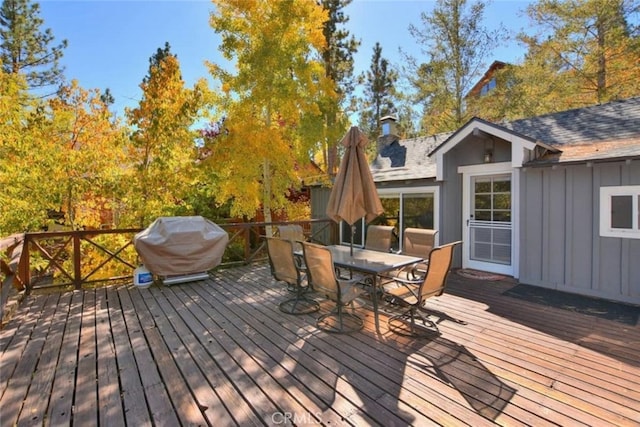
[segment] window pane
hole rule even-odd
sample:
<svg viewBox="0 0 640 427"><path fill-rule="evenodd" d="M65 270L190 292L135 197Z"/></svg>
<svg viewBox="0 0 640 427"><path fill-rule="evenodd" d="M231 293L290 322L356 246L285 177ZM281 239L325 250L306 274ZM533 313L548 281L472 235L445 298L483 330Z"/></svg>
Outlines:
<svg viewBox="0 0 640 427"><path fill-rule="evenodd" d="M395 227L394 231L394 235L398 235L399 228L400 202L400 195L385 195L380 198L383 209L383 213L370 223L372 225L382 225ZM394 238L391 245L393 250L399 250L397 240Z"/></svg>
<svg viewBox="0 0 640 427"><path fill-rule="evenodd" d="M476 210L475 213L475 220L484 221L491 221L491 211L489 210Z"/></svg>
<svg viewBox="0 0 640 427"><path fill-rule="evenodd" d="M611 198L611 227L619 229L631 229L633 222L633 216L632 212L633 198L631 195L613 195Z"/></svg>
<svg viewBox="0 0 640 427"><path fill-rule="evenodd" d="M491 209L491 196L489 195L476 195L475 198L475 208L476 210L481 209Z"/></svg>
<svg viewBox="0 0 640 427"><path fill-rule="evenodd" d="M434 201L433 194L429 193L427 194L407 194L403 195L403 219L402 228L404 229L410 227L432 229L434 228Z"/></svg>
<svg viewBox="0 0 640 427"><path fill-rule="evenodd" d="M355 233L353 237L353 244L356 246L363 246L362 232L363 220L361 219L354 223L355 229ZM351 244L351 232L352 234L351 227L345 222L341 220L342 234L342 243L347 244Z"/></svg>
<svg viewBox="0 0 640 427"><path fill-rule="evenodd" d="M476 180L475 185L475 193L490 193L491 191L491 182L489 181L484 181Z"/></svg>
<svg viewBox="0 0 640 427"><path fill-rule="evenodd" d="M399 215L400 211L400 202L399 195L395 195L390 197L381 197L381 202L383 209L383 213L371 222L372 225L387 225L394 226L398 228Z"/></svg>
<svg viewBox="0 0 640 427"><path fill-rule="evenodd" d="M504 222L510 222L511 220L511 211L507 210L508 211L494 211L493 216L493 221Z"/></svg>
<svg viewBox="0 0 640 427"><path fill-rule="evenodd" d="M509 209L511 208L510 199L510 194L496 194L495 196L494 194L493 208L496 209Z"/></svg>
<svg viewBox="0 0 640 427"><path fill-rule="evenodd" d="M511 188L511 181L509 180L497 180L493 182L494 186L494 192L510 192Z"/></svg>

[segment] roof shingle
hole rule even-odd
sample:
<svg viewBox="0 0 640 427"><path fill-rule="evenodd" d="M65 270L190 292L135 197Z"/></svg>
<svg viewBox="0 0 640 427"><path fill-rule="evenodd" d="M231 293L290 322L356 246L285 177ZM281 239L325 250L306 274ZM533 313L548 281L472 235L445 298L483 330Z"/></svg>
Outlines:
<svg viewBox="0 0 640 427"><path fill-rule="evenodd" d="M640 97L572 110L503 123L500 125L550 145L582 144L599 141L609 141L636 138L640 138Z"/></svg>
<svg viewBox="0 0 640 427"><path fill-rule="evenodd" d="M396 140L385 146L380 151L375 160L371 165L371 171L375 182L416 179L431 178L435 176L436 170L435 159L429 158L429 153L449 137L452 133L446 133L425 137L403 140Z"/></svg>

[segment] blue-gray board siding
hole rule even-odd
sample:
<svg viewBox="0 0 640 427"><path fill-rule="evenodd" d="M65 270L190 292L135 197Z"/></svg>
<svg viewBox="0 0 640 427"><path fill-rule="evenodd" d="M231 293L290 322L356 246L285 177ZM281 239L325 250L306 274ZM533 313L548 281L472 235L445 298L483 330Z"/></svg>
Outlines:
<svg viewBox="0 0 640 427"><path fill-rule="evenodd" d="M585 165L559 166L555 169L549 168L529 168L521 173L521 203L520 282L631 303L640 304L640 239L627 239L599 237L599 190L601 186L640 185L640 167L638 162L618 163L595 164L591 168Z"/></svg>
<svg viewBox="0 0 640 427"><path fill-rule="evenodd" d="M326 209L330 195L332 189L325 187L316 186L311 188L311 196L310 200L311 208L311 215L312 219L322 219L327 218ZM325 224L312 224L312 232L315 242L331 243L333 242L330 230Z"/></svg>
<svg viewBox="0 0 640 427"><path fill-rule="evenodd" d="M568 224L565 237L567 244L565 250L567 262L567 277L573 277L574 282L577 287L588 291L591 287L591 265L593 265L593 258L592 244L594 233L599 233L599 224L594 223L596 201L592 188L591 169L584 167L572 168L572 173L567 173L567 194L574 194L578 197L566 198L567 218L574 218Z"/></svg>
<svg viewBox="0 0 640 427"><path fill-rule="evenodd" d="M452 150L456 153L449 156L445 156L444 160L446 164L444 169L445 173L444 180L441 184L440 199L440 221L439 242L445 243L462 240L462 201L463 191L462 176L457 171L458 164L464 164L471 156L468 151L463 151L459 145ZM454 252L453 267L461 267L462 263L462 250L460 249Z"/></svg>

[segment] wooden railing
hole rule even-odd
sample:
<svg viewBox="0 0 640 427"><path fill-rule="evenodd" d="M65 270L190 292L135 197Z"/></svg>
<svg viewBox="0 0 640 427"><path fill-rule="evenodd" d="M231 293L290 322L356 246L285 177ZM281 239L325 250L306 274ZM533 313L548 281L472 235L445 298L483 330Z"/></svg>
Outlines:
<svg viewBox="0 0 640 427"><path fill-rule="evenodd" d="M16 274L21 257L21 249L23 245L24 234L16 234L4 238L0 238L0 324L4 321L7 312L8 300L18 293L14 292L24 289L23 285L19 280Z"/></svg>
<svg viewBox="0 0 640 427"><path fill-rule="evenodd" d="M35 289L50 288L60 288L79 289L108 282L131 283L133 271L138 266L138 257L133 244L133 236L142 229L116 229L112 230L84 230L28 233L14 237L9 255L12 261L10 265L2 261L4 279L2 285L3 291L8 286L23 289L28 293ZM324 244L331 244L337 242L337 225L329 219L318 220L260 223L237 223L219 224L229 235L229 241L219 269L238 264L244 264L266 259L265 242L263 238L267 228L285 224L301 224L308 240Z"/></svg>

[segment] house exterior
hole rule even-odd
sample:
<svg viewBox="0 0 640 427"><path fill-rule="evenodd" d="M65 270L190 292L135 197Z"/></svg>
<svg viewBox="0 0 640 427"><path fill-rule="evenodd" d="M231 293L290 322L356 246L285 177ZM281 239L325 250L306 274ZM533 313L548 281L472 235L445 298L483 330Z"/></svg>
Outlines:
<svg viewBox="0 0 640 427"><path fill-rule="evenodd" d="M485 73L473 87L469 91L465 97L465 99L482 97L487 95L493 90L497 87L498 83L495 74L500 70L506 67L507 63L500 61L494 61L489 67Z"/></svg>
<svg viewBox="0 0 640 427"><path fill-rule="evenodd" d="M410 225L437 229L440 243L463 240L462 250L457 255L454 266L510 275L523 283L622 302L640 304L640 97L499 124L475 118L453 133L399 141L391 132L378 140L378 156L370 167L386 212L382 220L397 226L400 231Z"/></svg>

